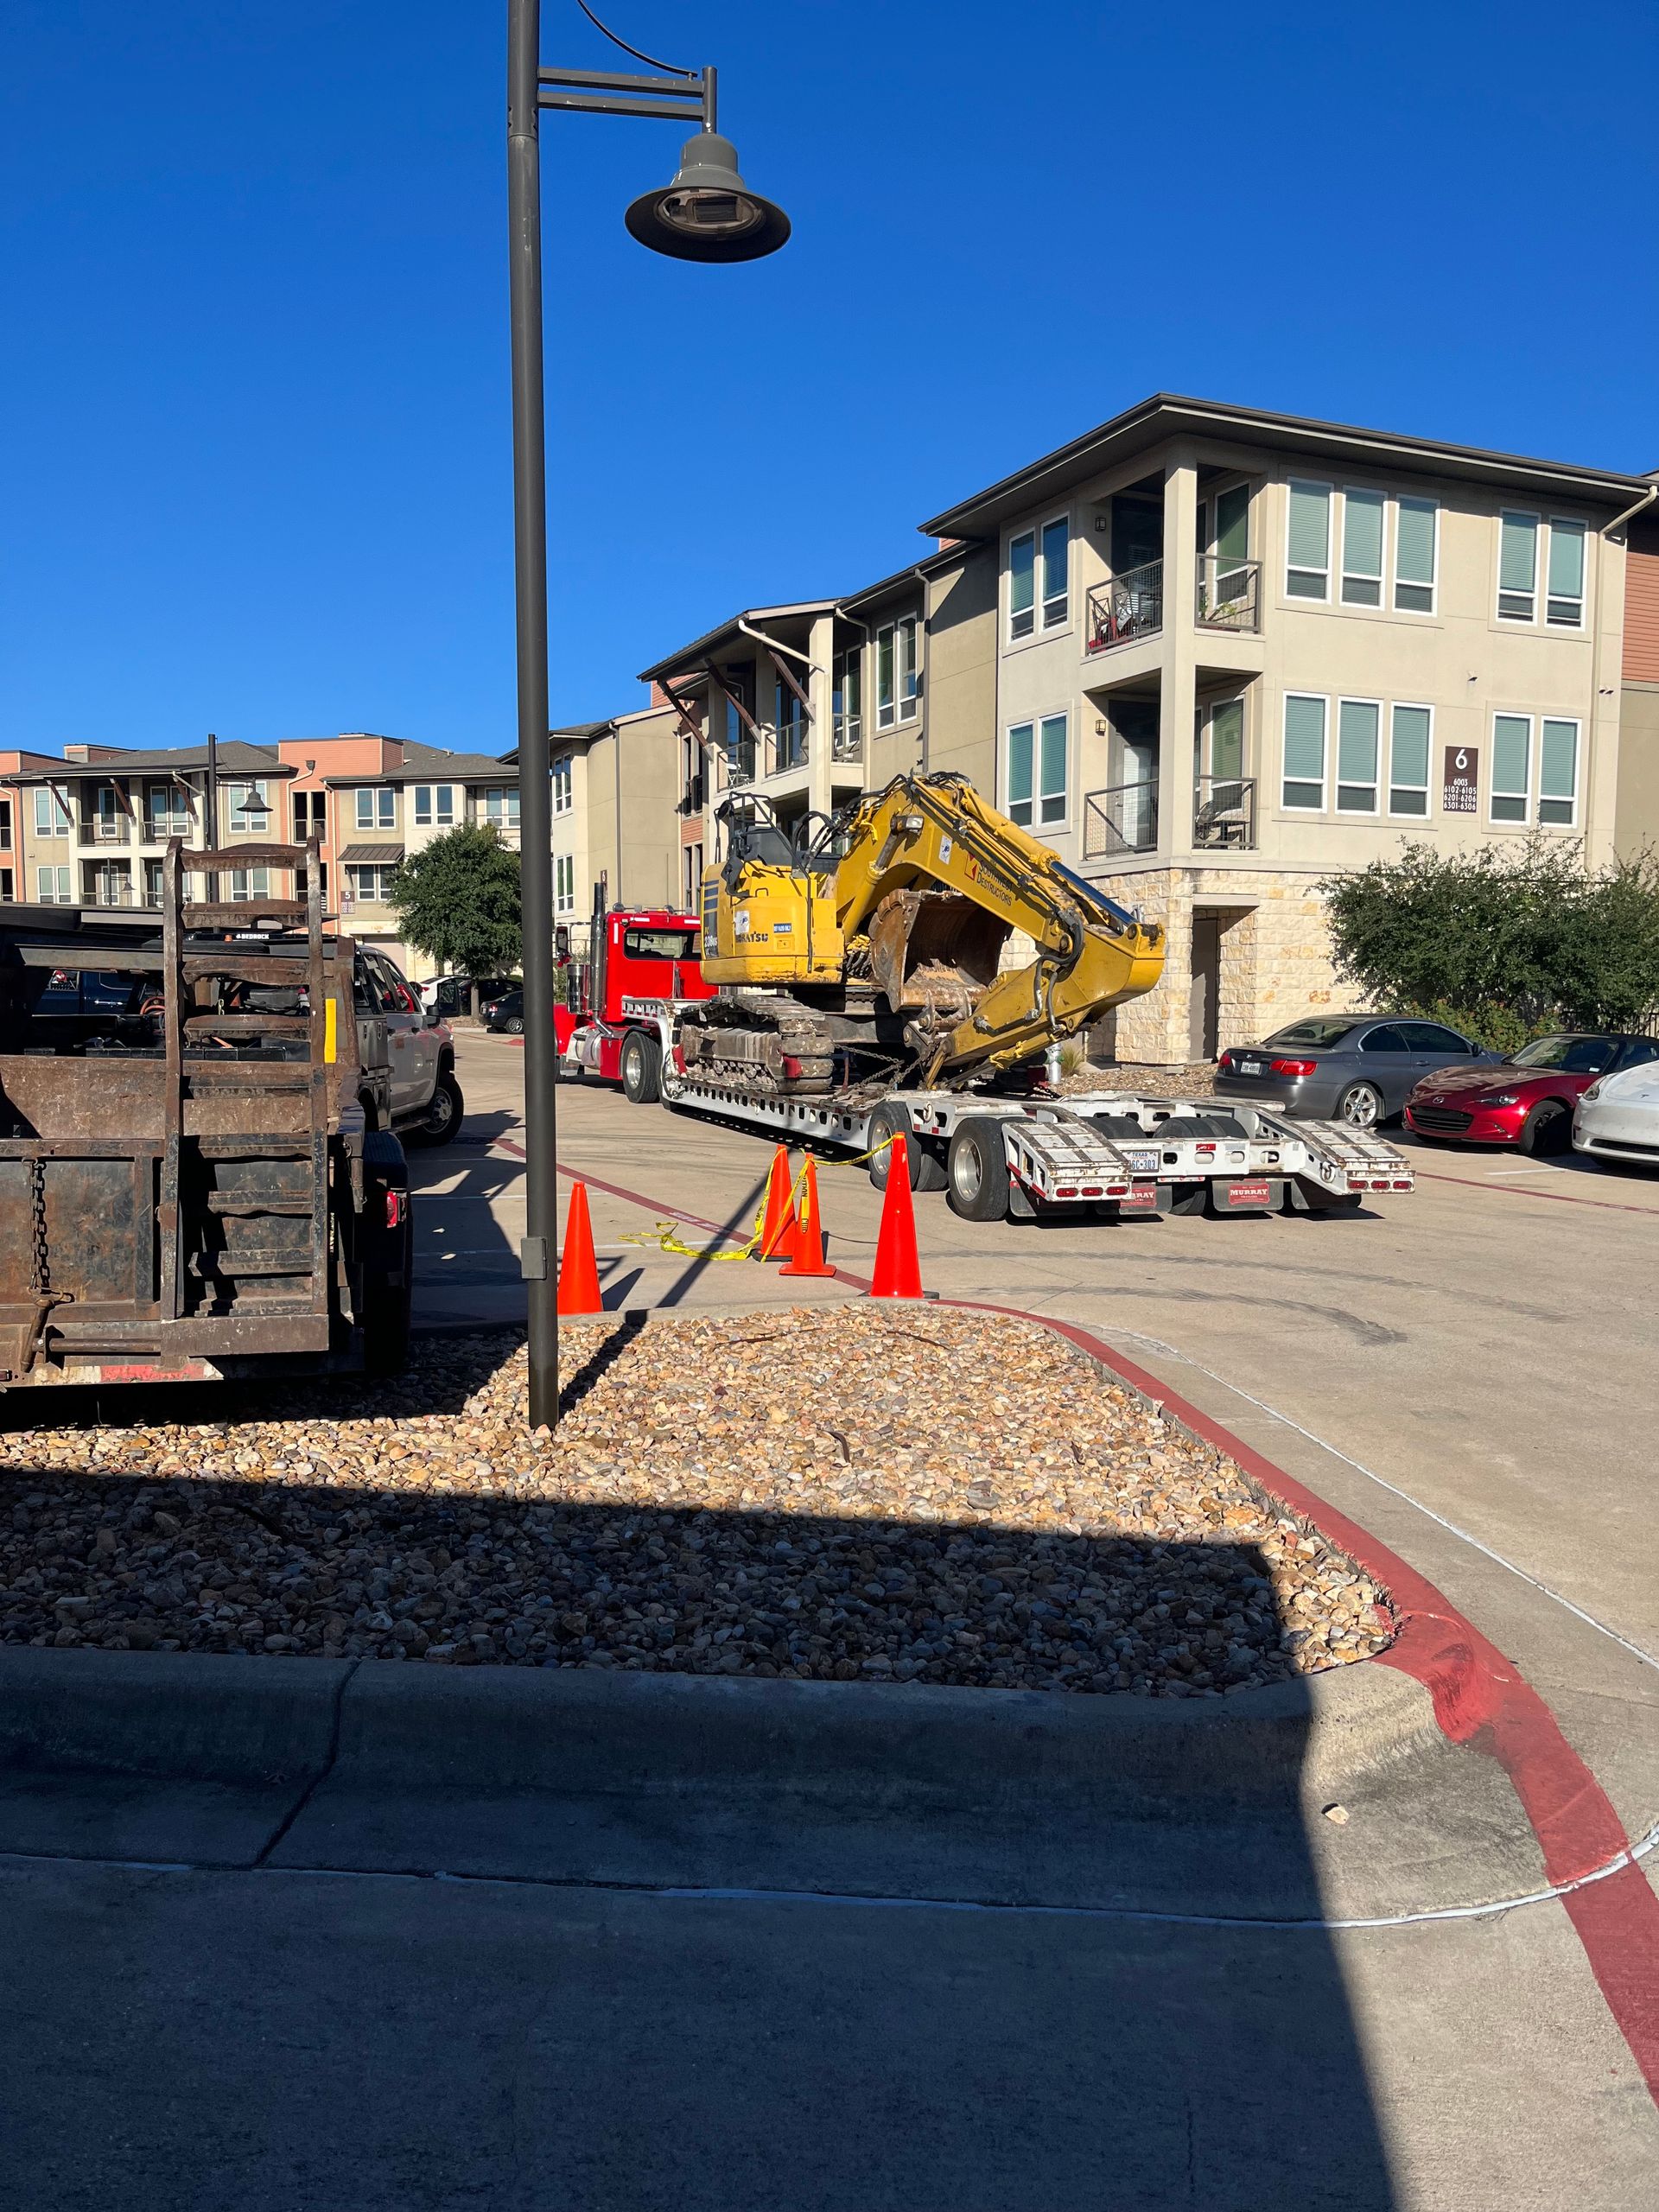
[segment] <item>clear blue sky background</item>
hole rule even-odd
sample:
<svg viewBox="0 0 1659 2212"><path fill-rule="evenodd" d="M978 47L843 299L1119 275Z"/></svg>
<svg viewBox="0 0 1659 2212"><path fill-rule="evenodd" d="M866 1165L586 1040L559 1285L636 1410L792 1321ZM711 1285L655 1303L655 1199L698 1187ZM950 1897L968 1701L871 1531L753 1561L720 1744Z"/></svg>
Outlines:
<svg viewBox="0 0 1659 2212"><path fill-rule="evenodd" d="M1160 388L1631 470L1659 464L1652 121L1659 14L1632 1L1573 5L982 4L981 0L609 0L619 30L670 60L721 67L722 117L752 180L791 210L797 237L784 255L750 268L701 270L648 257L622 231L625 203L671 168L677 125L546 118L554 718L588 717L640 703L635 671L738 607L857 588L916 554L918 520ZM5 575L0 588L0 744L163 743L372 730L493 751L513 741L500 0L7 0L0 13L0 422ZM545 0L544 59L597 67L608 52L567 0Z"/></svg>

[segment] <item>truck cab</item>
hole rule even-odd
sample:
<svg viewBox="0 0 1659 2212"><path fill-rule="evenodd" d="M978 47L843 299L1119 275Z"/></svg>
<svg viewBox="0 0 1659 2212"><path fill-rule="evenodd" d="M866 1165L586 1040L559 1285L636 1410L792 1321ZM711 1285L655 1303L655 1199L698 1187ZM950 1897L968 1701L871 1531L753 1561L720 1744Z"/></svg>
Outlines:
<svg viewBox="0 0 1659 2212"><path fill-rule="evenodd" d="M651 1103L659 1096L658 1079L663 1056L671 1047L675 1017L682 1007L715 997L716 988L704 979L700 963L701 925L698 915L670 909L609 908L600 905L593 914L586 954L574 957L562 947L560 966L566 981L566 999L555 1010L556 1031L566 1074L620 1083L634 1103Z"/></svg>

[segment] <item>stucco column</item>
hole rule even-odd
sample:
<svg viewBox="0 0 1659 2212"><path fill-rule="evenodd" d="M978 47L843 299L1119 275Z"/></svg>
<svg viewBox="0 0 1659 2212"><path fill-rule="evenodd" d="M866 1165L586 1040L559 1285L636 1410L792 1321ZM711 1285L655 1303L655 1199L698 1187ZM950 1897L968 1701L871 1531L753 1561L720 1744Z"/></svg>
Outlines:
<svg viewBox="0 0 1659 2212"><path fill-rule="evenodd" d="M794 663L791 664L798 679L804 672L810 708L808 805L828 814L832 806L831 753L833 733L833 666L835 621L832 613L816 617L810 627L807 649L813 666L808 674Z"/></svg>
<svg viewBox="0 0 1659 2212"><path fill-rule="evenodd" d="M1194 809L1195 610L1197 585L1197 470L1194 462L1177 453L1166 472L1164 507L1163 612L1160 734L1159 852L1184 861L1191 855Z"/></svg>

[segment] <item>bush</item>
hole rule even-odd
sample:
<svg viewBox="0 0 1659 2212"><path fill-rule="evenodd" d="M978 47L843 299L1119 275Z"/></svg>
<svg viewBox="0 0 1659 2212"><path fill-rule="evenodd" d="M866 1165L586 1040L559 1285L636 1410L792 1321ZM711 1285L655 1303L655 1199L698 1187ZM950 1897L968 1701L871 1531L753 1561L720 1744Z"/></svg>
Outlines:
<svg viewBox="0 0 1659 2212"><path fill-rule="evenodd" d="M1659 862L1650 852L1592 871L1585 866L1581 847L1535 837L1517 849L1446 855L1421 842L1323 884L1338 970L1376 1002L1436 1019L1495 1049L1510 1051L1554 1027L1619 1028L1639 1027L1659 1002Z"/></svg>

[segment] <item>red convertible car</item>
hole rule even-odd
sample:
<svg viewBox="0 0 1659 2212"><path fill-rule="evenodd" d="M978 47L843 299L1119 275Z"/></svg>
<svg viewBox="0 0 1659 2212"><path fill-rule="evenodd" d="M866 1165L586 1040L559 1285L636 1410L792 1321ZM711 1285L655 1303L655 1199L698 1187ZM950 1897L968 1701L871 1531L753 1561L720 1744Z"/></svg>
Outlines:
<svg viewBox="0 0 1659 2212"><path fill-rule="evenodd" d="M1414 1134L1433 1141L1516 1146L1530 1154L1564 1151L1569 1146L1575 1102L1599 1077L1659 1058L1659 1039L1621 1034L1560 1033L1535 1040L1503 1064L1440 1069L1416 1085L1405 1105L1404 1121Z"/></svg>

